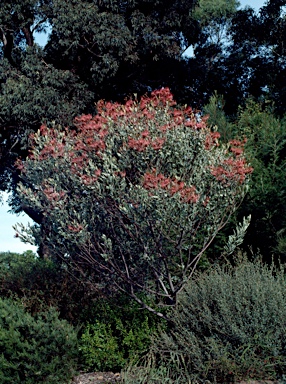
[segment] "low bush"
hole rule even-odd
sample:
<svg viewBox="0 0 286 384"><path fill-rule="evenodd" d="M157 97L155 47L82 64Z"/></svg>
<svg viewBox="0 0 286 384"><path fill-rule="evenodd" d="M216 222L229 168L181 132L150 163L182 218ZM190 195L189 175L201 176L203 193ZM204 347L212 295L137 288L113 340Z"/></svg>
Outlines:
<svg viewBox="0 0 286 384"><path fill-rule="evenodd" d="M196 382L229 383L244 379L280 379L286 375L286 282L283 270L265 266L259 261L253 263L244 261L235 267L225 266L216 268L210 272L202 274L196 281L190 281L187 285L185 290L180 296L177 309L172 313L173 325L154 339L149 353L145 359L152 366L168 373L165 378L166 382ZM148 381L146 373L142 382L147 383L156 381Z"/></svg>
<svg viewBox="0 0 286 384"><path fill-rule="evenodd" d="M159 326L163 327L165 323L156 316L149 313L150 312L140 310L139 306L129 299L124 296L118 296L113 298L97 300L87 312L85 320L86 324L82 331L80 342L81 368L86 371L98 370L101 371L118 371L132 361L134 364L147 351L151 343L151 336L157 331Z"/></svg>
<svg viewBox="0 0 286 384"><path fill-rule="evenodd" d="M23 303L25 307L32 315L38 312L44 311L51 306L56 308L59 311L60 317L75 325L79 324L79 317L82 312L90 306L91 300L98 297L99 293L94 290L90 291L89 287L84 283L82 278L78 278L75 271L72 275L63 264L50 259L44 259L40 258L31 251L27 251L21 254L9 252L0 252L0 297L5 298L19 299Z"/></svg>
<svg viewBox="0 0 286 384"><path fill-rule="evenodd" d="M9 299L0 299L0 380L1 384L34 384L38 383L53 384L59 384L68 383L73 374L76 367L77 343L77 335L74 329L66 321L58 319L58 313L52 309L36 316L32 316L18 303L14 302Z"/></svg>

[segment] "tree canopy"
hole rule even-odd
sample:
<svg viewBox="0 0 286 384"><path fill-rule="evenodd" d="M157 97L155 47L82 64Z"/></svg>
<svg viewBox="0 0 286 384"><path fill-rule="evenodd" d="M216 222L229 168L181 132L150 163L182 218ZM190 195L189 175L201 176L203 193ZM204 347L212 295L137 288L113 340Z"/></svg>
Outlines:
<svg viewBox="0 0 286 384"><path fill-rule="evenodd" d="M286 2L281 0L270 0L257 12L249 7L224 15L220 19L213 17L207 27L203 29L195 50L195 58L188 60L191 70L189 82L194 91L194 98L203 100L203 104L207 103L214 90L224 96L226 114L231 115L236 114L239 105L244 105L246 100L250 95L258 100L271 100L275 102L277 112L281 114L285 113L285 53L284 40L286 24L283 6L285 6Z"/></svg>

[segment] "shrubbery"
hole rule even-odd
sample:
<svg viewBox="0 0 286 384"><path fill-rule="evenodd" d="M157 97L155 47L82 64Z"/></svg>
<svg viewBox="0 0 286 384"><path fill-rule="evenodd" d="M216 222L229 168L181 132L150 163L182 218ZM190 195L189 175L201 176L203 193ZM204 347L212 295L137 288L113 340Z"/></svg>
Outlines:
<svg viewBox="0 0 286 384"><path fill-rule="evenodd" d="M52 305L59 311L60 317L80 326L81 330L79 334L80 339L79 348L80 368L85 371L100 370L120 370L132 359L134 361L144 353L150 344L150 336L155 331L160 320L157 316L139 310L138 306L122 295L115 295L92 292L57 263L51 260L41 259L28 250L22 254L7 252L0 253L0 294L2 299L9 298L21 301L25 307L26 311L33 315L45 311Z"/></svg>
<svg viewBox="0 0 286 384"><path fill-rule="evenodd" d="M252 214L252 219L244 241L244 250L248 252L250 247L255 254L259 250L265 260L271 261L273 255L278 259L285 260L286 252L285 220L286 214L286 196L285 192L286 168L286 153L285 149L286 139L286 119L277 117L273 112L274 106L267 102L263 104L256 103L251 99L247 100L245 108L239 110L235 119L229 119L223 111L224 99L216 94L210 100L209 104L205 106L204 111L210 115L209 123L217 126L222 138L226 142L231 137L246 137L245 154L254 169L250 182L249 192L237 212L238 218ZM217 238L214 254L221 249L222 242ZM219 234L223 237L227 233L223 231Z"/></svg>
<svg viewBox="0 0 286 384"><path fill-rule="evenodd" d="M79 277L91 287L100 288L106 295L86 311L78 312L78 319L82 324L80 345L81 367L86 370L119 370L132 360L136 363L150 345L151 334L153 338L149 353L142 359L146 362L144 384L151 378L159 383L196 381L227 382L248 378L277 379L285 374L286 343L284 339L286 328L286 312L284 271L266 267L260 261L252 264L243 260L234 267L217 267L207 273L197 274L197 281L186 283L195 273L197 265L218 232L226 225L245 193L249 174L253 171L244 157L244 146L254 148L256 141L256 130L250 136L249 145L245 139L219 144L219 133L210 129L197 113L188 108L177 109L168 89L162 89L139 101L127 101L125 105L98 102L98 116L86 115L76 118L74 130L43 126L32 138L34 147L27 159L18 163L21 176L31 187L21 184L18 191L22 199L43 216L43 224L18 235L39 237L47 245L49 261L27 257L26 263L19 259L13 267L3 264L6 269L1 275L2 291L12 292L32 308L24 292L37 304L30 292L32 287L37 287L36 300L40 297L46 302L57 297L54 293L50 296L48 287L54 283L60 298L68 297L68 306L64 306L56 299L57 307L79 310L76 304L80 285L73 283L68 272ZM126 302L122 304L120 315L112 300L117 292L126 293L144 308L170 321L169 326L156 337L157 325L151 315L139 314L136 305L128 311ZM269 125L264 122L263 137L273 144L271 151L262 149L257 158L263 158L269 166L267 179L274 175L273 163L282 171L284 162L278 161L283 146L276 147L276 136L267 137ZM243 134L247 132L248 112L237 126ZM256 116L261 113L255 110L253 123L256 128ZM69 294L70 287L75 287L75 296ZM165 308L171 305L176 306L173 312ZM281 126L277 123L276 131L280 136ZM219 240L215 251L223 247ZM266 172L261 162L261 175ZM61 291L62 281L67 289ZM21 276L21 265L25 273Z"/></svg>
<svg viewBox="0 0 286 384"><path fill-rule="evenodd" d="M90 291L83 282L74 275L71 275L63 265L50 259L42 259L37 256L31 251L27 251L22 254L7 252L0 252L0 296L3 298L9 298L20 299L28 311L32 314L45 310L51 306L56 308L59 312L61 318L67 319L70 323L77 324L81 313L90 305L90 301L98 296L98 292Z"/></svg>
<svg viewBox="0 0 286 384"><path fill-rule="evenodd" d="M87 312L87 324L83 329L80 341L80 351L82 367L85 370L111 370L116 371L121 369L131 362L136 363L143 354L146 353L151 343L151 336L158 331L159 326L164 327L165 323L156 316L144 311L140 311L140 307L121 295L112 300L104 299L96 301L93 305Z"/></svg>
<svg viewBox="0 0 286 384"><path fill-rule="evenodd" d="M9 299L0 299L0 380L1 384L36 384L40 383L55 384L68 383L76 368L77 354L77 335L73 328L65 321L58 319L58 313L52 309L32 317L19 303L14 302Z"/></svg>
<svg viewBox="0 0 286 384"><path fill-rule="evenodd" d="M156 373L157 377L161 377L160 382L171 382L186 383L192 380L226 383L241 379L275 379L283 377L286 373L286 342L285 338L286 326L286 286L284 271L266 267L260 262L252 263L244 262L234 268L230 267L219 267L199 277L197 281L189 282L184 293L180 296L178 308L173 312L174 325L168 331L160 334L152 345L151 351L146 359L159 367ZM147 370L143 383L149 382L147 378L151 371Z"/></svg>

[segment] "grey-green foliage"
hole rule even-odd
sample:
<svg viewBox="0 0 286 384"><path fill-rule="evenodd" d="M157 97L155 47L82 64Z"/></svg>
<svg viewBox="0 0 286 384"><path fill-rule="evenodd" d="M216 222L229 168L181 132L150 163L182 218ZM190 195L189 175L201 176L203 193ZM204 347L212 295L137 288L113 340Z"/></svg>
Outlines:
<svg viewBox="0 0 286 384"><path fill-rule="evenodd" d="M200 258L232 214L243 197L251 171L243 157L237 158L224 146L215 141L215 134L189 110L173 110L174 102L169 89L165 88L137 101L129 101L124 105L105 103L97 103L98 113L97 117L83 116L78 119L77 136L67 130L42 128L35 136L33 154L19 167L25 167L22 177L30 188L21 183L18 190L20 198L26 205L43 213L46 227L42 226L43 231L50 227L46 242L52 253L69 263L74 270L84 271L86 281L89 270L95 270L100 278L100 283L127 292L138 302L142 304L137 292L146 292L159 298L165 306L175 301L186 280L190 279ZM52 154L55 147L63 151ZM102 153L94 150L100 144ZM161 143L159 147L152 145L155 141ZM180 120L176 120L175 114L182 115ZM147 145L143 137L146 133L148 137ZM98 124L102 133L97 133Z"/></svg>
<svg viewBox="0 0 286 384"><path fill-rule="evenodd" d="M238 223L233 233L233 234L228 237L228 240L224 247L224 254L227 256L231 255L243 242L245 235L250 223L251 219L251 215L247 216L249 217L244 217L241 223Z"/></svg>
<svg viewBox="0 0 286 384"><path fill-rule="evenodd" d="M209 380L213 383L218 382L230 382L241 379L277 379L286 373L286 351L285 347L286 315L286 285L284 271L267 267L259 261L254 263L243 261L235 267L219 267L200 276L197 280L188 283L184 292L180 297L179 304L172 317L174 322L173 328L160 334L155 340L146 361L153 361L153 367L168 367L170 371L168 378L184 383Z"/></svg>
<svg viewBox="0 0 286 384"><path fill-rule="evenodd" d="M0 299L0 380L1 384L36 384L40 383L53 384L61 384L68 383L73 374L76 367L77 343L77 336L75 330L65 321L58 319L58 315L56 311L51 309L34 317L27 313L22 305L9 299Z"/></svg>

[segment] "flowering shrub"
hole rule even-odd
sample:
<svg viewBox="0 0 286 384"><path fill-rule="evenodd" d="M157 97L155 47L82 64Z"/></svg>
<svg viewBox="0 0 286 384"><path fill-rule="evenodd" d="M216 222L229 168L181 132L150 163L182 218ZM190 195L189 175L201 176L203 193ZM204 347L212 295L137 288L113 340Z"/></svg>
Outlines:
<svg viewBox="0 0 286 384"><path fill-rule="evenodd" d="M24 181L19 188L19 193L24 202L43 214L45 226L49 231L46 241L52 250L84 273L94 269L100 276L100 284L104 282L131 295L136 301L141 302L137 292L143 291L154 295L164 303L175 304L177 294L192 275L201 256L233 212L245 193L248 177L252 170L247 164L243 156L243 142L233 141L226 146L219 144L219 133L207 127L207 118L201 116L189 107L177 107L169 88L153 91L150 97L145 96L138 100L129 100L124 104L113 103L101 101L97 103L97 116L83 115L75 119L75 129L43 126L32 138L33 147L27 160L17 162Z"/></svg>

